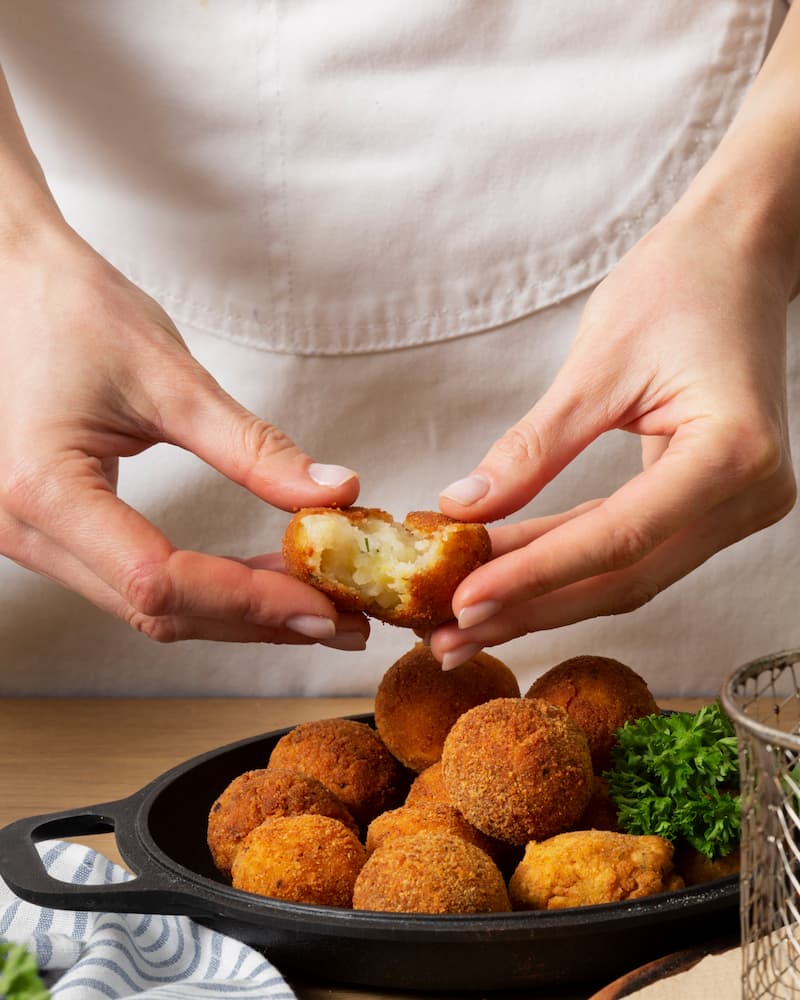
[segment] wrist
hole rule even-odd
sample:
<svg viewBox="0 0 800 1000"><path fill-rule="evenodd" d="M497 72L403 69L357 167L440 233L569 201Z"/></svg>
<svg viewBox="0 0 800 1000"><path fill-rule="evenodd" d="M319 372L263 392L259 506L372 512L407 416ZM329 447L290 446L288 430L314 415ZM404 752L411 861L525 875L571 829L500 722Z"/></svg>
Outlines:
<svg viewBox="0 0 800 1000"><path fill-rule="evenodd" d="M796 182L800 174L800 123L798 123L798 145L796 150L786 148L788 144L780 134L781 122L777 116L763 129L741 130L738 135L730 135L695 179L676 208L678 212L686 211L706 225L709 238L722 245L726 245L741 259L772 278L788 302L800 289L800 185Z"/></svg>
<svg viewBox="0 0 800 1000"><path fill-rule="evenodd" d="M34 240L40 234L68 228L49 189L42 169L28 142L15 108L3 74L0 68L0 251L5 252Z"/></svg>
<svg viewBox="0 0 800 1000"><path fill-rule="evenodd" d="M685 207L695 215L708 220L716 238L731 245L747 261L772 276L788 300L800 291L800 92L800 65L795 56L800 41L800 12L799 8L791 11L775 44L730 128L712 157L696 177L678 207Z"/></svg>
<svg viewBox="0 0 800 1000"><path fill-rule="evenodd" d="M0 235L0 252L33 244L58 231L66 231L68 227L46 185L40 184L37 179L20 170L18 165L3 163L0 156Z"/></svg>

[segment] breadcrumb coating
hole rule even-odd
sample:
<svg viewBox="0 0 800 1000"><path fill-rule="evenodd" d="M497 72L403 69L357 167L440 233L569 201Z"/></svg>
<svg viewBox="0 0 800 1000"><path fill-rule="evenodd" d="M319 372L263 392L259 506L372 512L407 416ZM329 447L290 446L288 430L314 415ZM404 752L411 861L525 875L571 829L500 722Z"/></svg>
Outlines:
<svg viewBox="0 0 800 1000"><path fill-rule="evenodd" d="M344 803L361 829L365 829L371 820L380 813L401 804L408 790L409 778L406 771L385 746L377 732L365 723L339 718L329 718L300 724L279 739L270 756L267 768L299 771L317 779Z"/></svg>
<svg viewBox="0 0 800 1000"><path fill-rule="evenodd" d="M326 816L306 814L295 816L270 817L248 834L234 860L232 870L232 884L236 889L295 902L349 908L352 903L353 887L366 859L366 851L356 835L341 822Z"/></svg>
<svg viewBox="0 0 800 1000"><path fill-rule="evenodd" d="M553 667L534 681L525 697L542 698L563 708L587 735L595 772L599 774L611 767L611 750L616 741L615 731L627 722L658 712L658 706L644 679L630 667L615 659L592 655L581 655L569 659Z"/></svg>
<svg viewBox="0 0 800 1000"><path fill-rule="evenodd" d="M499 849L502 845L488 837L472 825L453 807L443 803L430 803L422 805L405 805L393 810L389 810L376 817L369 826L366 837L366 847L368 855L393 838L410 835L423 831L436 831L460 837L480 848L497 863Z"/></svg>
<svg viewBox="0 0 800 1000"><path fill-rule="evenodd" d="M514 909L558 909L635 899L683 887L683 881L673 868L673 846L667 841L657 836L636 836L609 831L585 830L564 833L526 847L525 854L509 882L509 892Z"/></svg>
<svg viewBox="0 0 800 1000"><path fill-rule="evenodd" d="M422 771L414 778L405 800L405 804L410 805L425 804L429 802L436 802L446 804L450 804L446 789L443 782L441 759L434 764Z"/></svg>
<svg viewBox="0 0 800 1000"><path fill-rule="evenodd" d="M345 805L317 779L297 772L263 768L248 771L238 776L225 788L212 805L208 818L207 841L216 867L229 877L234 858L247 834L267 818L274 815L296 815L306 813L325 815L341 821L357 835L359 829Z"/></svg>
<svg viewBox="0 0 800 1000"><path fill-rule="evenodd" d="M497 867L484 851L459 837L441 832L422 831L413 835L393 838L372 853L357 878L353 895L353 907L357 909L397 912L436 913L473 913L506 912L511 909L505 882Z"/></svg>
<svg viewBox="0 0 800 1000"><path fill-rule="evenodd" d="M447 737L442 756L443 781L450 801L471 823L490 836L518 845L548 837L572 827L587 808L594 780L587 738L564 710L541 699L521 698L502 698L487 702L464 713L455 723Z"/></svg>
<svg viewBox="0 0 800 1000"><path fill-rule="evenodd" d="M381 678L375 697L375 724L383 740L394 756L417 773L440 760L446 735L459 716L472 707L498 697L520 697L519 685L513 672L497 658L482 652L453 670L444 672L427 645L418 643L393 664Z"/></svg>

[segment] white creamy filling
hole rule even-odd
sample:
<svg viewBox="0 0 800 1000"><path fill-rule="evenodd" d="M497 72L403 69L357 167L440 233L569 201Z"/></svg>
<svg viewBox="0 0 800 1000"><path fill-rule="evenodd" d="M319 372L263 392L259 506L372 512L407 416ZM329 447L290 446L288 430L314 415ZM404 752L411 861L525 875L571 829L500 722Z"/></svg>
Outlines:
<svg viewBox="0 0 800 1000"><path fill-rule="evenodd" d="M400 524L368 519L357 525L338 515L315 514L304 519L303 526L309 542L319 554L319 565L315 567L322 576L334 579L344 586L355 589L364 597L387 609L394 607L402 601L411 576L435 560L441 548L441 540L415 536Z"/></svg>

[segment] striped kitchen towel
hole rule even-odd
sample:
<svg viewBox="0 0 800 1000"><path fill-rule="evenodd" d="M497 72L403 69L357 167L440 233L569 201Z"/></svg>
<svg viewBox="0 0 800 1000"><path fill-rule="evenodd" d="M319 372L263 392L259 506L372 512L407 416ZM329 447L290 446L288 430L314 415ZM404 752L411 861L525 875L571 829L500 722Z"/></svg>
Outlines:
<svg viewBox="0 0 800 1000"><path fill-rule="evenodd" d="M132 996L144 1000L209 1000L291 1000L296 996L277 970L258 952L229 937L199 925L188 917L71 911L47 909L19 900L0 878L0 938L21 944L36 955L39 968L54 1000L105 1000ZM116 883L133 877L123 869L86 846L58 841L47 841L37 845L45 867L56 879L83 884Z"/></svg>

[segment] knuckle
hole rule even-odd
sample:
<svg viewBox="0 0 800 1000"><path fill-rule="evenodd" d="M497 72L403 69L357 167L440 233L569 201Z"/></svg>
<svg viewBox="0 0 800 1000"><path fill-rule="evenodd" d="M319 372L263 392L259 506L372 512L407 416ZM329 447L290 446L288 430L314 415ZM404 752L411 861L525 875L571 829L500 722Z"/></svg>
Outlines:
<svg viewBox="0 0 800 1000"><path fill-rule="evenodd" d="M755 530L767 527L781 520L791 512L796 503L798 494L796 480L790 466L780 471L777 481L771 479L762 491L763 498L757 512Z"/></svg>
<svg viewBox="0 0 800 1000"><path fill-rule="evenodd" d="M155 563L139 563L129 576L123 589L123 593L134 613L150 618L156 618L168 615L172 608L174 596L172 583L164 562Z"/></svg>
<svg viewBox="0 0 800 1000"><path fill-rule="evenodd" d="M26 460L16 464L6 477L2 486L2 505L13 516L22 521L37 520L39 512L50 506L48 498L51 488L52 479L47 464L31 460Z"/></svg>
<svg viewBox="0 0 800 1000"><path fill-rule="evenodd" d="M739 421L728 436L729 444L723 459L724 471L735 480L747 484L755 483L770 477L779 469L784 457L784 445L780 434L777 429L764 422Z"/></svg>
<svg viewBox="0 0 800 1000"><path fill-rule="evenodd" d="M175 619L170 616L152 616L130 609L126 617L129 625L135 630L150 639L161 644L169 644L177 641L180 637Z"/></svg>
<svg viewBox="0 0 800 1000"><path fill-rule="evenodd" d="M541 439L539 433L532 424L522 421L508 430L495 444L495 452L504 460L513 465L538 463L544 453Z"/></svg>
<svg viewBox="0 0 800 1000"><path fill-rule="evenodd" d="M607 570L620 570L636 564L654 548L654 541L644 529L632 524L614 525L610 528L608 547Z"/></svg>
<svg viewBox="0 0 800 1000"><path fill-rule="evenodd" d="M773 495L772 516L771 524L777 521L788 515L793 509L797 501L798 491L796 480L790 469L787 476L783 477L780 487Z"/></svg>
<svg viewBox="0 0 800 1000"><path fill-rule="evenodd" d="M242 434L245 452L255 456L259 459L267 458L295 447L292 441L282 430L254 416L252 416L243 423Z"/></svg>
<svg viewBox="0 0 800 1000"><path fill-rule="evenodd" d="M651 579L637 578L629 581L620 589L615 597L612 608L609 613L613 615L626 614L637 610L649 603L660 593L660 588L657 582Z"/></svg>

